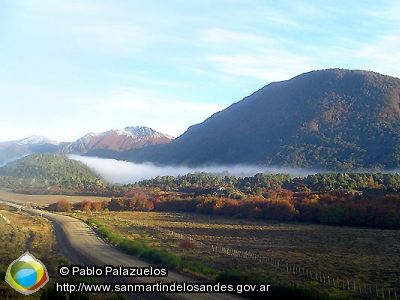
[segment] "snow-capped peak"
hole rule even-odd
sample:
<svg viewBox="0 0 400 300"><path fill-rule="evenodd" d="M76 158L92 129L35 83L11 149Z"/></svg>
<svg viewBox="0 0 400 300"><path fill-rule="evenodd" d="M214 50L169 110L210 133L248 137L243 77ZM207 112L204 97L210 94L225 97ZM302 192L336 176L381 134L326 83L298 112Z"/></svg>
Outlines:
<svg viewBox="0 0 400 300"><path fill-rule="evenodd" d="M129 126L122 129L114 129L102 134L106 134L114 131L117 135L121 136L125 136L135 138L156 138L165 137L170 139L174 138L170 136L156 131L151 128L143 126Z"/></svg>
<svg viewBox="0 0 400 300"><path fill-rule="evenodd" d="M59 142L49 139L41 135L33 135L26 138L18 140L17 143L21 145L34 145L49 144L58 145L59 143Z"/></svg>

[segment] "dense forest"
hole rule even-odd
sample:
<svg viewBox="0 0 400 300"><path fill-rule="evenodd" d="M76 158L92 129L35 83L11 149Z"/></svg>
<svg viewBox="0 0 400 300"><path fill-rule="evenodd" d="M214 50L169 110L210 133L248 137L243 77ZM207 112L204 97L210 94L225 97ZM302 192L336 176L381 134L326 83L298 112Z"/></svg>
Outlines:
<svg viewBox="0 0 400 300"><path fill-rule="evenodd" d="M105 185L102 179L84 164L61 155L39 154L33 154L12 162L0 168L0 187L14 189L29 189L41 191L46 191L46 193L56 194L68 190L80 189L81 190L94 190Z"/></svg>
<svg viewBox="0 0 400 300"><path fill-rule="evenodd" d="M22 193L84 195L108 196L110 200L99 203L84 201L72 205L65 201L50 205L49 210L62 211L80 210L91 211L105 210L114 211L168 211L223 215L238 218L261 219L267 221L283 221L314 222L326 224L363 226L385 228L400 228L400 175L396 173L319 173L302 177L292 177L288 174L267 174L261 173L245 177L232 176L227 173L198 173L175 176L158 176L149 180L144 180L125 185L107 185L90 169L80 162L69 159L65 156L37 154L10 163L0 169L0 187L10 189Z"/></svg>
<svg viewBox="0 0 400 300"><path fill-rule="evenodd" d="M300 222L312 222L337 225L363 226L381 228L400 228L400 174L364 173L332 173L311 175L304 177L291 178L289 174L258 174L243 178L221 174L198 173L181 176L159 176L153 179L141 181L127 185L112 185L102 191L102 195L111 195L111 199L102 203L91 202L86 200L75 204L69 204L66 200L49 206L49 210L62 211L80 210L89 211L107 210L112 211L158 211L189 212L220 215L246 219L259 219L267 221Z"/></svg>

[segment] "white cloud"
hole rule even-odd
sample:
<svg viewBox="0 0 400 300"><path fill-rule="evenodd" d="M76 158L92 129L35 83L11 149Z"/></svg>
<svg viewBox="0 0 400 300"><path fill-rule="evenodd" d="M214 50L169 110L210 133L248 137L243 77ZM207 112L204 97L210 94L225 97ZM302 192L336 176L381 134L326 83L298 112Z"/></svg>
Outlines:
<svg viewBox="0 0 400 300"><path fill-rule="evenodd" d="M286 80L299 74L310 70L311 65L315 65L308 57L299 55L272 50L273 51L258 52L253 55L245 54L223 55L210 55L206 56L206 59L216 64L216 65L220 72L227 74L238 76L245 76L269 82L273 81ZM275 67L279 63L279 68Z"/></svg>
<svg viewBox="0 0 400 300"><path fill-rule="evenodd" d="M237 32L229 30L218 28L213 28L211 29L207 29L201 30L199 34L200 36L200 40L207 43L237 44L242 45L255 44L260 45L274 42L274 40L266 37L250 33L242 32Z"/></svg>
<svg viewBox="0 0 400 300"><path fill-rule="evenodd" d="M201 122L212 114L225 108L224 106L216 103L209 103L193 102L149 89L121 87L115 87L106 94L97 95L90 94L85 96L79 95L64 100L70 104L69 110L71 115L75 114L74 121L80 124L82 128L95 127L97 124L97 129L91 129L97 132L114 128L121 128L131 125L141 125L150 127L156 130L176 137L181 134L190 126L196 123Z"/></svg>
<svg viewBox="0 0 400 300"><path fill-rule="evenodd" d="M127 50L126 48L131 51L140 46L142 47L151 45L154 41L153 37L153 33L146 28L130 24L94 24L81 29L81 33L86 41L95 45L100 45L106 48L110 48L119 52L123 52Z"/></svg>

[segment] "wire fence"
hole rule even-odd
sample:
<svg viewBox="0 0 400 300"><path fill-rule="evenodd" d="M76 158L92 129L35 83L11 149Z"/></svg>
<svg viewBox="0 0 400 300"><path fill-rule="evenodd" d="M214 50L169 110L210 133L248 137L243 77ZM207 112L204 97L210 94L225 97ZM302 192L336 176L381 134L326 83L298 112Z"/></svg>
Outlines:
<svg viewBox="0 0 400 300"><path fill-rule="evenodd" d="M201 238L194 235L181 233L179 231L167 229L155 224L134 219L128 219L113 217L113 219L135 226L145 227L165 234L173 238L192 241L198 247L203 247L212 252L228 255L233 257L255 261L277 269L281 271L304 277L305 279L333 287L339 289L353 292L369 298L393 299L398 300L400 297L400 289L398 288L383 286L376 284L365 283L359 280L340 278L334 275L316 271L306 267L292 264L272 257L258 254L247 251L240 250L230 247L212 244L206 244L199 240ZM100 218L108 218L104 216L97 216ZM108 217L110 221L112 217Z"/></svg>

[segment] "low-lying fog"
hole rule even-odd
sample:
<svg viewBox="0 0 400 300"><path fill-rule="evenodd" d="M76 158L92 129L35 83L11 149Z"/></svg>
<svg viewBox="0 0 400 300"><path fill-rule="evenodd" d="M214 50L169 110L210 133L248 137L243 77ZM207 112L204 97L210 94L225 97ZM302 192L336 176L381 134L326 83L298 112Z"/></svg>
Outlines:
<svg viewBox="0 0 400 300"><path fill-rule="evenodd" d="M304 176L317 173L316 171L301 169L296 169L273 167L266 167L251 165L214 165L194 167L180 166L157 166L151 163L143 163L139 164L125 161L121 161L113 159L108 159L93 157L88 157L76 155L68 155L69 158L80 161L92 168L105 179L104 180L111 183L118 183L122 184L133 183L145 179L151 179L160 176L165 176L169 175L174 176L197 172L211 172L220 173L226 171L231 175L244 176L252 176L258 173L287 173L293 176Z"/></svg>

